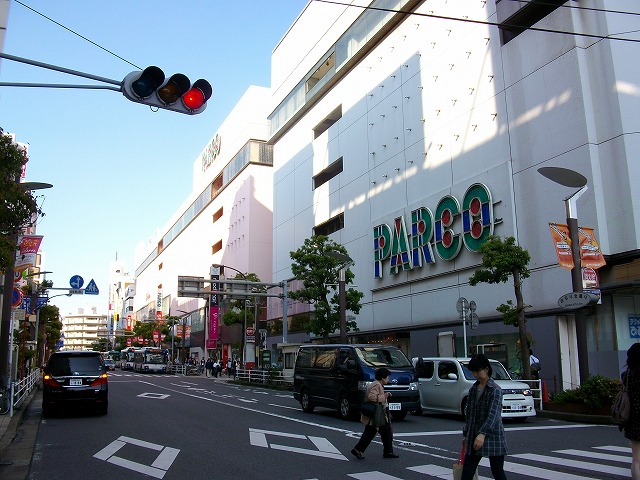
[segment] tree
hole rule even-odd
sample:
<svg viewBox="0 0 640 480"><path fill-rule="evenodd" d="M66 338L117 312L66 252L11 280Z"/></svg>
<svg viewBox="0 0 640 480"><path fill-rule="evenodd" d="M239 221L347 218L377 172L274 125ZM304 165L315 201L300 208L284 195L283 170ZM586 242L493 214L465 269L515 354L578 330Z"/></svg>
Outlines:
<svg viewBox="0 0 640 480"><path fill-rule="evenodd" d="M46 351L43 357L39 359L42 364L47 359L46 352L50 352L55 350L57 344L61 337L62 323L60 319L59 310L57 306L53 305L44 305L40 308L39 325L40 325L38 335L38 352L42 352L40 345L43 345Z"/></svg>
<svg viewBox="0 0 640 480"><path fill-rule="evenodd" d="M255 308L246 309L245 299L235 299L231 298L228 309L223 315L222 319L225 325L229 326L236 324L244 325L246 312L247 325L255 324ZM260 279L254 272L242 274L236 273L234 280L246 280L252 282L261 282ZM252 287L252 293L266 293L266 288L264 287ZM250 297L246 298L253 303L260 301L260 297Z"/></svg>
<svg viewBox="0 0 640 480"><path fill-rule="evenodd" d="M528 265L530 258L528 251L517 245L514 237L508 237L503 240L498 236L491 236L480 248L480 252L483 256L482 267L476 270L469 280L470 285L474 286L480 282L492 284L508 282L509 276L513 278L514 289L516 300L515 308L512 300L508 300L506 304L501 304L496 310L502 313L504 324L517 326L519 330L520 348L520 357L523 368L524 378L532 379L529 358L529 340L527 335L526 326L525 309L531 306L524 304L522 292L522 281L530 276Z"/></svg>
<svg viewBox="0 0 640 480"><path fill-rule="evenodd" d="M38 215L42 213L30 191L20 187L18 181L22 168L28 160L24 151L12 141L11 137L4 134L0 127L0 270L4 271L12 265L16 250L16 235L22 227L30 223L33 214Z"/></svg>
<svg viewBox="0 0 640 480"><path fill-rule="evenodd" d="M327 252L336 252L344 255L348 255L346 248L325 236L317 235L306 239L301 247L296 251L290 252L290 256L293 261L291 268L296 279L303 281L303 288L288 294L291 299L307 302L314 305L315 311L306 324L306 332L321 336L327 344L329 335L340 328L339 290L338 290L340 269L345 268L345 282L347 286L354 280L354 275L346 265L338 259L328 256ZM355 289L349 288L345 291L346 303L346 310L358 314L361 308L360 301L365 294ZM356 321L346 321L346 331L359 331Z"/></svg>

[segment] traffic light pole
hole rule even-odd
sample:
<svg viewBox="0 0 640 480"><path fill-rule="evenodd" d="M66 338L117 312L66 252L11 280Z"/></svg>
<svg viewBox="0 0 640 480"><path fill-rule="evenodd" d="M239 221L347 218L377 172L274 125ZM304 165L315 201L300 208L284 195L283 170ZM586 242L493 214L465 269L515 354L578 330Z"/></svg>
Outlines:
<svg viewBox="0 0 640 480"><path fill-rule="evenodd" d="M38 67L56 71L72 75L90 79L117 86L113 87L101 85L86 85L64 84L21 83L11 82L0 82L0 86L23 87L58 88L98 89L106 89L120 92L121 81L115 80L57 66L24 58L15 56L0 52L0 58L27 64Z"/></svg>

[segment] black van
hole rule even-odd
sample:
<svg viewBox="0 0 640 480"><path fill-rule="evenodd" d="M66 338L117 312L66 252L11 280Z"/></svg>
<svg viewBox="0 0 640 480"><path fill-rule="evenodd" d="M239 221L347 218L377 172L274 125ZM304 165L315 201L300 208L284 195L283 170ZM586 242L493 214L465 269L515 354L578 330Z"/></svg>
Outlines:
<svg viewBox="0 0 640 480"><path fill-rule="evenodd" d="M294 371L294 398L300 401L303 411L311 413L316 406L335 408L343 419L354 417L363 401L365 391L369 383L375 380L375 370L381 367L386 367L392 372L389 384L385 385L385 390L392 394L389 400L389 410L394 420L403 420L408 412L418 409L420 400L416 374L413 365L400 349L394 346L362 344L337 344L333 345L304 345L299 348Z"/></svg>

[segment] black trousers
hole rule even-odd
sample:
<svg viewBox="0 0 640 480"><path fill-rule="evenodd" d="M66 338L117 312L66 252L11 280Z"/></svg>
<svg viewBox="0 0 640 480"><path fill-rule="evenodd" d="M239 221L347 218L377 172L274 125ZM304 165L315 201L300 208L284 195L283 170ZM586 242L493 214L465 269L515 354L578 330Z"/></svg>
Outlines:
<svg viewBox="0 0 640 480"><path fill-rule="evenodd" d="M473 479L474 474L480 461L483 456L477 455L471 455L467 454L465 456L463 469L461 478L464 480L469 480ZM506 480L507 478L504 472L503 465L504 467L504 455L499 456L489 456L490 466L494 479L499 480Z"/></svg>
<svg viewBox="0 0 640 480"><path fill-rule="evenodd" d="M384 426L377 428L367 424L363 433L358 443L354 448L361 453L364 453L366 449L375 437L377 432L379 431L383 445L384 453L393 453L393 444L392 446L393 435L391 425L389 422Z"/></svg>

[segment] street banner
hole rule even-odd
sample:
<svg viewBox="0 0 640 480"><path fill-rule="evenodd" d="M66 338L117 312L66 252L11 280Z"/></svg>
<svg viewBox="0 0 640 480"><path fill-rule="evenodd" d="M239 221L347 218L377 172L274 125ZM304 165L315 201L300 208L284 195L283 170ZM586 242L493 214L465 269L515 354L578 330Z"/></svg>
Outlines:
<svg viewBox="0 0 640 480"><path fill-rule="evenodd" d="M580 254L582 267L587 267L597 269L605 265L606 264L595 235L593 228L585 227L578 227L580 243Z"/></svg>
<svg viewBox="0 0 640 480"><path fill-rule="evenodd" d="M559 266L570 270L574 268L574 264L571 249L571 241L569 233L569 227L565 224L549 223L549 225L554 245L557 254Z"/></svg>
<svg viewBox="0 0 640 480"><path fill-rule="evenodd" d="M23 235L19 237L19 252L16 257L14 271L22 271L28 268L35 266L36 262L37 253L40 247L43 236L35 235Z"/></svg>

